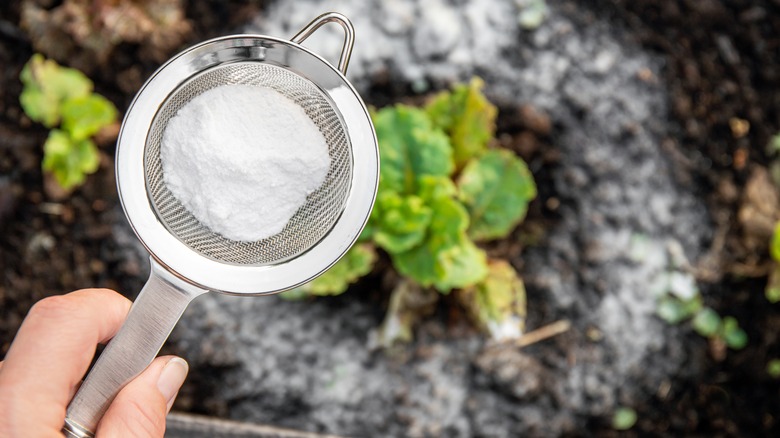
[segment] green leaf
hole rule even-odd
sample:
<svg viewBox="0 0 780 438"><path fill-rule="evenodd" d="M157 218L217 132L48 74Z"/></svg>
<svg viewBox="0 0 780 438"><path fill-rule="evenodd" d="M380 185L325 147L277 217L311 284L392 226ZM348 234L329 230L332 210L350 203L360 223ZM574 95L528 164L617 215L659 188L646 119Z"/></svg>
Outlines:
<svg viewBox="0 0 780 438"><path fill-rule="evenodd" d="M780 378L780 359L772 359L767 363L766 370L768 375L773 378L776 379Z"/></svg>
<svg viewBox="0 0 780 438"><path fill-rule="evenodd" d="M20 74L20 78L25 86L35 86L43 89L46 93L50 93L62 100L76 97L85 96L91 93L93 86L92 81L86 76L78 70L61 66L55 61L46 59L40 54L34 54L25 66Z"/></svg>
<svg viewBox="0 0 780 438"><path fill-rule="evenodd" d="M519 338L524 333L526 314L526 292L522 281L512 266L504 260L491 260L488 264L488 272L485 278L475 285L461 290L458 296L476 325L486 332L490 334L491 338L498 341Z"/></svg>
<svg viewBox="0 0 780 438"><path fill-rule="evenodd" d="M737 350L744 348L747 344L748 340L746 332L740 328L738 322L734 317L728 316L723 319L721 334L728 347Z"/></svg>
<svg viewBox="0 0 780 438"><path fill-rule="evenodd" d="M56 126L60 119L60 113L59 108L60 100L54 95L45 93L40 87L30 87L24 87L20 96L20 103L25 113L32 120L40 123L49 128Z"/></svg>
<svg viewBox="0 0 780 438"><path fill-rule="evenodd" d="M468 227L468 214L463 205L452 197L453 187L452 182L445 178L426 177L420 180L421 196L432 210L432 217L423 242L407 251L390 255L395 267L400 273L413 279L424 286L435 286L440 292L447 293L453 288L465 287L481 280L487 273L486 257L483 251L476 247L466 235L465 231Z"/></svg>
<svg viewBox="0 0 780 438"><path fill-rule="evenodd" d="M380 171L380 191L393 191L400 194L416 194L419 178L426 175L441 176L449 176L454 170L451 145L446 135L439 129L435 129L424 111L403 105L385 108L374 114L374 123L379 144L381 164Z"/></svg>
<svg viewBox="0 0 780 438"><path fill-rule="evenodd" d="M451 247L458 245L465 235L465 231L468 226L468 215L464 207L452 197L454 193L454 185L448 178L427 176L420 179L420 196L432 212L430 222L426 230L424 240L418 245L403 252L391 254L393 264L400 273L413 279L423 286L431 286L436 282L443 282L446 276L445 267L441 265L439 254Z"/></svg>
<svg viewBox="0 0 780 438"><path fill-rule="evenodd" d="M780 221L776 225L772 238L770 246L770 255L776 262L780 263Z"/></svg>
<svg viewBox="0 0 780 438"><path fill-rule="evenodd" d="M774 262L772 269L769 274L765 291L765 295L767 299L770 303L776 303L780 302L780 264Z"/></svg>
<svg viewBox="0 0 780 438"><path fill-rule="evenodd" d="M51 131L44 145L44 156L42 164L43 170L50 172L54 175L56 181L65 189L69 189L83 183L87 174L95 173L99 166L99 153L97 148L91 140L74 140L66 133L56 129Z"/></svg>
<svg viewBox="0 0 780 438"><path fill-rule="evenodd" d="M689 318L698 312L701 308L701 301L698 296L693 299L687 301L683 301L677 298L666 295L660 298L656 311L658 316L669 324L677 324Z"/></svg>
<svg viewBox="0 0 780 438"><path fill-rule="evenodd" d="M721 324L721 318L713 309L706 307L698 312L693 318L692 323L694 330L702 336L707 337L715 336L717 334Z"/></svg>
<svg viewBox="0 0 780 438"><path fill-rule="evenodd" d="M88 138L100 131L102 128L112 123L116 120L118 112L114 105L109 100L95 93L85 96L67 99L62 105L62 129L70 133L71 137L76 140L80 140Z"/></svg>
<svg viewBox="0 0 780 438"><path fill-rule="evenodd" d="M374 247L369 243L355 244L334 266L314 280L288 293L287 299L302 299L306 294L319 296L338 295L346 291L349 285L371 271L377 257Z"/></svg>
<svg viewBox="0 0 780 438"><path fill-rule="evenodd" d="M625 407L620 407L614 412L612 423L612 427L617 430L628 430L632 428L635 424L637 420L637 414L635 410L631 408Z"/></svg>
<svg viewBox="0 0 780 438"><path fill-rule="evenodd" d="M457 189L452 180L449 177L424 175L419 178L418 185L418 194L420 197L428 202L435 202L435 200L442 198L455 198L457 194Z"/></svg>
<svg viewBox="0 0 780 438"><path fill-rule="evenodd" d="M475 76L468 85L463 84L455 86L452 91L446 91L439 94L426 106L426 110L434 124L445 131L450 137L454 151L454 158L456 166L460 168L470 159L484 150L488 142L494 137L497 108L489 102L481 92L485 82Z"/></svg>
<svg viewBox="0 0 780 438"><path fill-rule="evenodd" d="M772 285L771 287L767 287L765 291L765 296L769 302L774 304L780 301L780 285Z"/></svg>
<svg viewBox="0 0 780 438"><path fill-rule="evenodd" d="M437 279L436 274L437 259L436 256L438 248L431 248L429 241L423 244L403 253L391 254L391 258L394 266L401 275L408 277L425 287L432 286Z"/></svg>
<svg viewBox="0 0 780 438"><path fill-rule="evenodd" d="M421 179L421 188L420 195L434 212L430 224L430 232L432 236L452 242L460 238L459 234L464 234L469 225L469 216L464 206L453 197L454 193L454 185L449 179L443 178L426 177Z"/></svg>
<svg viewBox="0 0 780 438"><path fill-rule="evenodd" d="M771 137L766 149L767 155L774 156L780 154L780 134L777 134Z"/></svg>
<svg viewBox="0 0 780 438"><path fill-rule="evenodd" d="M504 237L523 219L527 211L528 204L536 195L536 187L532 176L525 163L508 150L491 150L466 165L458 181L461 201L466 205L471 217L471 225L468 234L475 240L486 240Z"/></svg>
<svg viewBox="0 0 780 438"><path fill-rule="evenodd" d="M20 78L24 85L24 89L20 97L20 102L26 114L33 120L41 123L48 127L55 126L59 120L62 103L68 99L88 96L92 90L93 84L85 75L77 70L61 66L52 60L46 60L41 54L34 54L22 70Z"/></svg>
<svg viewBox="0 0 780 438"><path fill-rule="evenodd" d="M549 10L545 0L525 0L521 5L521 10L518 19L518 21L521 27L526 30L535 30L543 23L549 13Z"/></svg>
<svg viewBox="0 0 780 438"><path fill-rule="evenodd" d="M437 279L433 282L436 289L443 293L448 293L451 289L469 286L483 279L487 274L487 258L485 253L466 237L462 236L457 242L439 251L435 268Z"/></svg>
<svg viewBox="0 0 780 438"><path fill-rule="evenodd" d="M679 300L668 297L662 297L656 310L658 316L669 324L677 324L683 321L686 317L682 304Z"/></svg>
<svg viewBox="0 0 780 438"><path fill-rule="evenodd" d="M384 192L379 194L371 217L373 232L373 238L377 245L392 254L409 250L423 241L433 213L431 209L425 205L422 198L412 195L404 197L394 192Z"/></svg>

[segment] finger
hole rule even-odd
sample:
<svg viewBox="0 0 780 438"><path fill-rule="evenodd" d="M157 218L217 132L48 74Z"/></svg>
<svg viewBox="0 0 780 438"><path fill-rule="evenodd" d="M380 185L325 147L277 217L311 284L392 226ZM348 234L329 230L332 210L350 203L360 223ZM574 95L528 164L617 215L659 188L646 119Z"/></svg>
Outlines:
<svg viewBox="0 0 780 438"><path fill-rule="evenodd" d="M113 291L105 289L87 289L65 295L46 298L35 304L26 317L7 354L0 375L0 415L5 417L1 422L5 428L22 432L27 436L44 436L50 431L59 431L63 423L66 407L72 393L85 373L94 355L96 345L113 337L124 321L131 305L130 301Z"/></svg>
<svg viewBox="0 0 780 438"><path fill-rule="evenodd" d="M183 359L173 356L156 358L149 367L120 391L106 412L97 429L97 436L103 438L120 437L155 438L163 437L165 429L165 419L188 372L188 365Z"/></svg>

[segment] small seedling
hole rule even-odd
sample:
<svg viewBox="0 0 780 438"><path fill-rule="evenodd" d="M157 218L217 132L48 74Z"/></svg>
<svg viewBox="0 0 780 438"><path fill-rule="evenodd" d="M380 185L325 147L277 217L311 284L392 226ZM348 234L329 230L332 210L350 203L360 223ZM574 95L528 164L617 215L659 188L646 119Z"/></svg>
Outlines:
<svg viewBox="0 0 780 438"><path fill-rule="evenodd" d="M98 150L92 138L98 132L116 121L118 112L113 104L104 97L93 92L93 84L87 77L77 70L58 65L55 61L47 60L40 54L34 54L19 74L24 87L20 97L20 102L24 111L32 120L52 129L44 145L43 170L51 173L59 185L68 190L83 183L87 175L96 171L99 164Z"/></svg>
<svg viewBox="0 0 780 438"><path fill-rule="evenodd" d="M695 315L692 321L692 325L695 331L704 337L711 337L716 335L721 325L721 318L715 311L710 308L704 308Z"/></svg>
<svg viewBox="0 0 780 438"><path fill-rule="evenodd" d="M612 427L616 430L620 430L622 431L631 429L636 423L638 418L636 411L634 409L627 407L619 407L615 412L613 416L612 423Z"/></svg>
<svg viewBox="0 0 780 438"><path fill-rule="evenodd" d="M683 300L670 295L660 297L656 311L658 316L669 324L677 325L687 320L694 316L702 308L701 299L697 296L688 300Z"/></svg>
<svg viewBox="0 0 780 438"><path fill-rule="evenodd" d="M721 326L719 335L725 342L728 347L737 350L744 348L747 344L748 338L746 332L740 328L737 320L734 317L728 316L723 319Z"/></svg>
<svg viewBox="0 0 780 438"><path fill-rule="evenodd" d="M734 317L728 316L723 318L714 310L703 305L701 294L692 276L678 271L673 271L664 275L656 311L657 315L669 324L680 324L690 320L693 330L703 337L718 340L730 348L736 350L742 349L747 344L748 338L744 330L740 328L738 322Z"/></svg>
<svg viewBox="0 0 780 438"><path fill-rule="evenodd" d="M780 378L780 359L772 359L767 363L766 370L767 374L771 377L775 379Z"/></svg>
<svg viewBox="0 0 780 438"><path fill-rule="evenodd" d="M536 30L544 21L550 12L545 0L519 0L518 4L521 9L518 17L518 21L521 27L526 30Z"/></svg>

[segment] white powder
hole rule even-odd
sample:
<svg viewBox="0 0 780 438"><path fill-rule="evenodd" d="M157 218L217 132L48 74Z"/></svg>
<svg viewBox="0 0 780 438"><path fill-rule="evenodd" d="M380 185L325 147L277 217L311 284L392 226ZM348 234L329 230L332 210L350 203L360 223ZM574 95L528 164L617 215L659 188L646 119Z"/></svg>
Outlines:
<svg viewBox="0 0 780 438"><path fill-rule="evenodd" d="M161 159L165 184L186 209L205 226L229 239L240 241L256 241L279 233L295 213L306 201L306 197L321 186L329 169L330 161L327 144L322 134L301 107L278 92L269 88L241 85L225 85L206 91L183 106L168 123L161 142Z"/></svg>

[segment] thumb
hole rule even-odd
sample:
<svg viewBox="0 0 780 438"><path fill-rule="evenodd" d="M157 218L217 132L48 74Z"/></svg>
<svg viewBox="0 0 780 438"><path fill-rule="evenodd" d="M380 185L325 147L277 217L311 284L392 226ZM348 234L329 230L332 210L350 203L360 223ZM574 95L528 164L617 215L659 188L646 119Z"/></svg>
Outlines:
<svg viewBox="0 0 780 438"><path fill-rule="evenodd" d="M110 406L98 426L96 435L100 438L122 437L155 438L163 437L165 429L165 419L188 372L188 365L183 359L173 356L157 357L149 367L120 391Z"/></svg>

